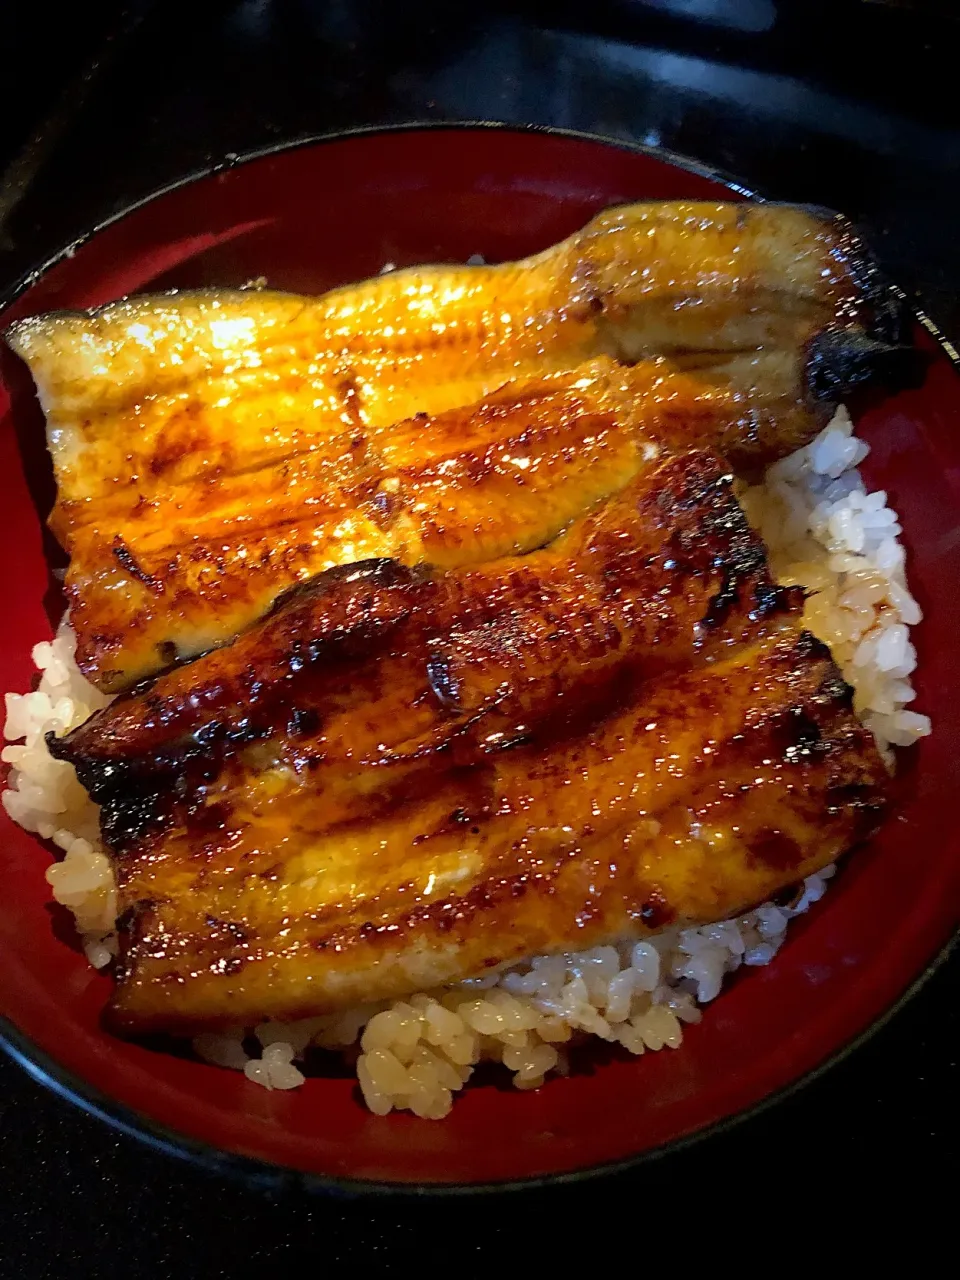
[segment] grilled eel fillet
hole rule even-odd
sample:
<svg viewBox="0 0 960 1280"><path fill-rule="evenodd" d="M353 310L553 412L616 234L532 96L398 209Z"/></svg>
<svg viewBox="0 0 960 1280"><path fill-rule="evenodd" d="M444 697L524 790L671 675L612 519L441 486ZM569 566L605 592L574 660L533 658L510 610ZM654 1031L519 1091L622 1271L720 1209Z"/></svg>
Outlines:
<svg viewBox="0 0 960 1280"><path fill-rule="evenodd" d="M896 320L862 247L842 221L790 206L668 203L625 206L602 214L572 238L531 259L495 267L428 267L402 271L314 299L264 291L178 294L119 301L91 313L60 313L24 320L8 331L8 342L30 365L45 409L59 492L51 526L73 559L66 586L79 636L78 661L93 683L110 692L232 637L288 585L334 564L369 556L416 558L418 530L389 528L393 509L381 482L389 477L396 422L472 403L504 383L571 370L604 351L629 360L668 351L714 396L719 386L734 400L742 443L735 461L757 466L813 436L824 418L824 401L881 369L893 349L868 335L895 336ZM515 543L487 544L468 526L458 536L462 562L537 544L536 517ZM482 430L488 502L508 501L518 492L515 473L499 491L489 475L490 423ZM465 457L477 434L467 422L455 482L463 501ZM478 520L504 522L491 508ZM438 429L450 447L450 423Z"/></svg>
<svg viewBox="0 0 960 1280"><path fill-rule="evenodd" d="M874 829L884 802L886 772L826 649L800 628L802 593L771 582L762 549L733 496L727 466L708 452L690 452L637 475L623 490L542 552L439 573L382 561L334 569L295 590L237 641L122 697L49 749L71 762L102 809L103 830L118 869L123 949L110 1022L121 1032L172 1031L304 1016L450 983L523 957L647 933L673 921L706 922L736 914L826 864Z"/></svg>
<svg viewBox="0 0 960 1280"><path fill-rule="evenodd" d="M808 437L813 414L796 395L796 364L780 354L752 358L753 366L779 364L762 372L768 395L747 394L652 361L624 369L603 356L576 371L507 387L476 405L398 424L386 439L337 459L316 451L214 481L182 484L174 497L140 502L132 512L102 501L103 515L74 528L66 587L81 668L106 690L127 686L161 666L227 642L268 609L276 597L298 581L336 565L380 556L447 568L531 550L550 541L571 521L626 483L661 451L701 442L724 449L735 460L771 451L771 442L794 447Z"/></svg>
<svg viewBox="0 0 960 1280"><path fill-rule="evenodd" d="M496 266L413 267L313 298L268 291L204 291L128 298L85 313L55 313L24 319L7 331L7 341L30 365L47 417L59 488L54 530L68 529L83 513L69 505L117 493L126 485L143 494L196 475L230 473L366 432L376 433L419 412L434 413L478 400L505 382L572 368L600 353L630 360L667 353L754 351L761 347L796 348L829 330L896 338L899 323L864 248L841 218L787 205L668 203L628 205L601 213L579 233L532 258Z"/></svg>

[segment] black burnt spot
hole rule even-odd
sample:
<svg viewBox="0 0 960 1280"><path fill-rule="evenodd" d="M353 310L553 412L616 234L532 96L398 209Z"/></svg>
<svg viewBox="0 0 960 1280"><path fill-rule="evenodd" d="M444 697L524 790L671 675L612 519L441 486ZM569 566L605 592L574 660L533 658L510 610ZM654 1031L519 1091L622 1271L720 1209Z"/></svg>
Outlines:
<svg viewBox="0 0 960 1280"><path fill-rule="evenodd" d="M803 851L795 839L778 828L764 827L759 829L744 840L749 861L780 871L792 869L802 861Z"/></svg>
<svg viewBox="0 0 960 1280"><path fill-rule="evenodd" d="M170 804L154 792L138 790L122 796L113 796L102 805L100 816L101 833L107 846L111 851L120 856L136 847L152 832L160 829L166 825Z"/></svg>
<svg viewBox="0 0 960 1280"><path fill-rule="evenodd" d="M783 758L790 762L795 763L815 752L826 749L820 727L802 706L796 706L791 708L772 723L772 735L775 748Z"/></svg>
<svg viewBox="0 0 960 1280"><path fill-rule="evenodd" d="M710 629L720 626L727 619L732 608L737 603L739 592L739 575L729 567L724 569L720 587L711 598L701 621L703 627Z"/></svg>
<svg viewBox="0 0 960 1280"><path fill-rule="evenodd" d="M640 916L646 926L652 930L657 930L667 926L675 919L675 912L661 891L654 889L640 908Z"/></svg>
<svg viewBox="0 0 960 1280"><path fill-rule="evenodd" d="M726 620L731 610L739 601L741 584L760 573L765 567L765 557L762 547L751 538L739 543L735 541L729 553L722 559L716 559L713 566L721 571L720 586L711 599L702 620L704 626L710 628L721 624ZM778 601L776 594L779 589L772 585L767 589L771 594L765 598L771 605Z"/></svg>
<svg viewBox="0 0 960 1280"><path fill-rule="evenodd" d="M305 736L315 733L320 725L320 717L317 711L311 708L294 708L289 716L287 724L287 732L292 736Z"/></svg>
<svg viewBox="0 0 960 1280"><path fill-rule="evenodd" d="M164 668L173 666L178 662L178 652L176 644L172 641L166 640L158 643L156 647L160 664Z"/></svg>
<svg viewBox="0 0 960 1280"><path fill-rule="evenodd" d="M215 779L219 774L222 764L222 752L214 752L212 741L208 743L197 742L188 750L182 751L169 762L168 772L174 770L170 789L179 801L195 804L201 788ZM158 767L153 773L154 781L162 763L159 758L155 762ZM151 777L145 773L144 784L149 785Z"/></svg>
<svg viewBox="0 0 960 1280"><path fill-rule="evenodd" d="M459 682L454 674L449 656L435 651L426 662L426 672L430 688L442 708L454 710L458 709L460 704L460 687Z"/></svg>
<svg viewBox="0 0 960 1280"><path fill-rule="evenodd" d="M750 620L757 621L787 614L800 606L802 599L802 591L796 588L786 588L769 581L760 581L754 588L753 599L754 603L750 613Z"/></svg>
<svg viewBox="0 0 960 1280"><path fill-rule="evenodd" d="M113 538L112 549L114 557L123 570L154 592L158 594L163 591L163 583L155 578L140 566L133 553L119 534Z"/></svg>
<svg viewBox="0 0 960 1280"><path fill-rule="evenodd" d="M80 756L73 751L68 739L56 739L52 734L47 737L48 747L55 758L65 759L74 764L80 784L101 807L100 821L102 834L109 848L118 854L127 851L151 831L165 825L177 798L171 788L157 786L157 776L169 776L171 763L161 758L140 760L105 760Z"/></svg>
<svg viewBox="0 0 960 1280"><path fill-rule="evenodd" d="M156 909L157 903L149 899L140 899L121 912L117 919L117 931L123 935L131 934L137 931L141 921L150 913Z"/></svg>
<svg viewBox="0 0 960 1280"><path fill-rule="evenodd" d="M801 631L791 655L791 660L826 660L832 663L829 647L808 631ZM837 672L837 678L842 680Z"/></svg>
<svg viewBox="0 0 960 1280"><path fill-rule="evenodd" d="M187 817L187 823L192 833L199 835L210 834L224 830L227 824L229 813L227 806L219 803L201 804L191 809Z"/></svg>
<svg viewBox="0 0 960 1280"><path fill-rule="evenodd" d="M717 520L739 515L739 509L731 498L732 474L719 473L714 460L692 456L679 463L680 473L676 487L664 490L658 500L658 505L664 510L674 509L684 511L703 512L703 522L712 522L712 527L716 527ZM746 529L746 524L741 516L740 524Z"/></svg>
<svg viewBox="0 0 960 1280"><path fill-rule="evenodd" d="M874 383L894 391L922 385L929 360L927 355L908 343L871 337L858 327L822 330L808 342L805 354L805 372L807 388L814 399L832 402L843 399L856 388ZM883 326L895 330L900 327L894 312L889 312Z"/></svg>

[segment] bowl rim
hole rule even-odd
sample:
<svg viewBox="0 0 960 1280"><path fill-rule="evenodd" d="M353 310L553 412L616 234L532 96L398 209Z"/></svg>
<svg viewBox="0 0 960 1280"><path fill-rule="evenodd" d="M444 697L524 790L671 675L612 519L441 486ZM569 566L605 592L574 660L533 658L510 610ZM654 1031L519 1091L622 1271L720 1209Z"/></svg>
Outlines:
<svg viewBox="0 0 960 1280"><path fill-rule="evenodd" d="M7 1017L0 1014L0 1049L44 1088L119 1132L157 1151L272 1194L292 1190L350 1198L389 1198L396 1201L533 1191L621 1174L695 1146L716 1135L722 1135L787 1100L843 1062L889 1023L943 965L960 941L959 927L894 1001L863 1030L806 1073L746 1108L682 1136L624 1158L556 1173L495 1181L411 1183L320 1174L225 1150L160 1123L114 1099L43 1051ZM564 127L493 120L399 121L305 134L234 153L191 170L129 202L92 225L0 290L0 315L45 274L107 228L155 200L198 181L269 156L375 134L453 131L497 131L549 136L587 142L647 156L684 171L710 179L748 199L768 199L721 168L659 146ZM929 316L895 285L891 287L960 376L960 353Z"/></svg>

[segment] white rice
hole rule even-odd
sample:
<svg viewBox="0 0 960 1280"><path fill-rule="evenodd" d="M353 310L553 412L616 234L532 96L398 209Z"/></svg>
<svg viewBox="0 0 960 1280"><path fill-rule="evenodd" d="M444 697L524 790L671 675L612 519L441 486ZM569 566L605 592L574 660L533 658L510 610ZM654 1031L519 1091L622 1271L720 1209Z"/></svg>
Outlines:
<svg viewBox="0 0 960 1280"><path fill-rule="evenodd" d="M64 618L53 641L35 644L31 657L42 675L36 691L22 695L7 692L4 738L19 745L4 745L0 758L10 769L0 800L11 820L58 846L66 856L45 870L56 900L73 912L87 958L99 969L107 965L115 952L116 892L112 865L100 843L99 810L78 782L73 766L53 758L46 749L45 734L50 731L62 736L110 701L83 678L74 660L77 639Z"/></svg>
<svg viewBox="0 0 960 1280"><path fill-rule="evenodd" d="M854 687L854 706L881 746L908 746L931 732L930 718L906 709L916 696L909 678L916 667L917 653L909 638L909 628L921 621L921 610L907 588L900 522L883 491L867 493L857 467L870 450L855 434L848 414L842 407L824 431L810 444L770 467L763 483L740 494L747 515L766 541L772 571L781 583L802 585L812 592L805 607L804 624L827 645L847 681Z"/></svg>
<svg viewBox="0 0 960 1280"><path fill-rule="evenodd" d="M596 1036L636 1054L680 1046L683 1024L700 1021L700 1008L718 995L726 976L742 966L768 965L784 941L788 923L824 895L833 866L808 878L790 906L764 905L737 919L699 928L666 930L644 941L531 959L508 970L452 988L290 1024L273 1023L195 1038L197 1055L221 1067L243 1070L250 1080L269 1089L294 1089L306 1079L300 1067L309 1047L352 1052L366 1105L377 1115L404 1108L426 1118L442 1118L481 1060L502 1062L520 1089L538 1088L549 1073L568 1070L567 1048L572 1041ZM763 483L742 492L743 508L767 541L773 571L780 581L808 587L805 623L830 649L855 693L855 707L888 755L890 745L907 745L930 732L930 719L907 709L915 695L909 680L917 661L908 631L922 616L906 585L899 523L883 492L867 494L856 467L868 452L842 409L814 442L771 467ZM32 655L42 677L35 693L6 695L6 739L1 759L11 766L2 802L11 819L61 848L66 856L45 872L56 900L73 911L88 960L104 968L116 952L116 894L112 866L99 841L98 813L68 765L49 756L43 734L64 734L108 701L83 679L74 662L75 639L65 619L54 641L37 644ZM260 1055L249 1056L245 1045L258 1041Z"/></svg>

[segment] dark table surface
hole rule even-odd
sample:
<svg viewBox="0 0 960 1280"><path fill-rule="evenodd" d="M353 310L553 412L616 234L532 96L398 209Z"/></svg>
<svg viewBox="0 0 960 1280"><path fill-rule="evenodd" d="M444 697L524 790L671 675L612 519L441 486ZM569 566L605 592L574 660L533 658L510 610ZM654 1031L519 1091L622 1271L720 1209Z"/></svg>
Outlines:
<svg viewBox="0 0 960 1280"><path fill-rule="evenodd" d="M438 0L242 0L159 0L58 8L38 1L8 6L0 21L6 95L0 130L0 288L94 222L187 171L273 141L359 125L449 119L551 124L664 146L721 167L764 195L830 204L861 222L888 270L956 341L960 339L960 237L956 232L960 166L956 73L960 9L952 0L600 0L465 6ZM712 1211L726 1208L726 1239L747 1266L746 1244L765 1221L788 1247L837 1223L876 1236L906 1225L925 1242L937 1231L939 1197L955 1182L959 958L955 953L919 994L852 1056L790 1100L718 1138L612 1180L517 1197L427 1204L266 1197L139 1146L48 1094L7 1060L0 1060L0 1260L18 1277L240 1276L266 1265L302 1260L325 1270L351 1262L364 1275L440 1263L473 1277L503 1261L572 1262L571 1241L595 1241L598 1265L630 1254L641 1266L671 1248L707 1248Z"/></svg>

